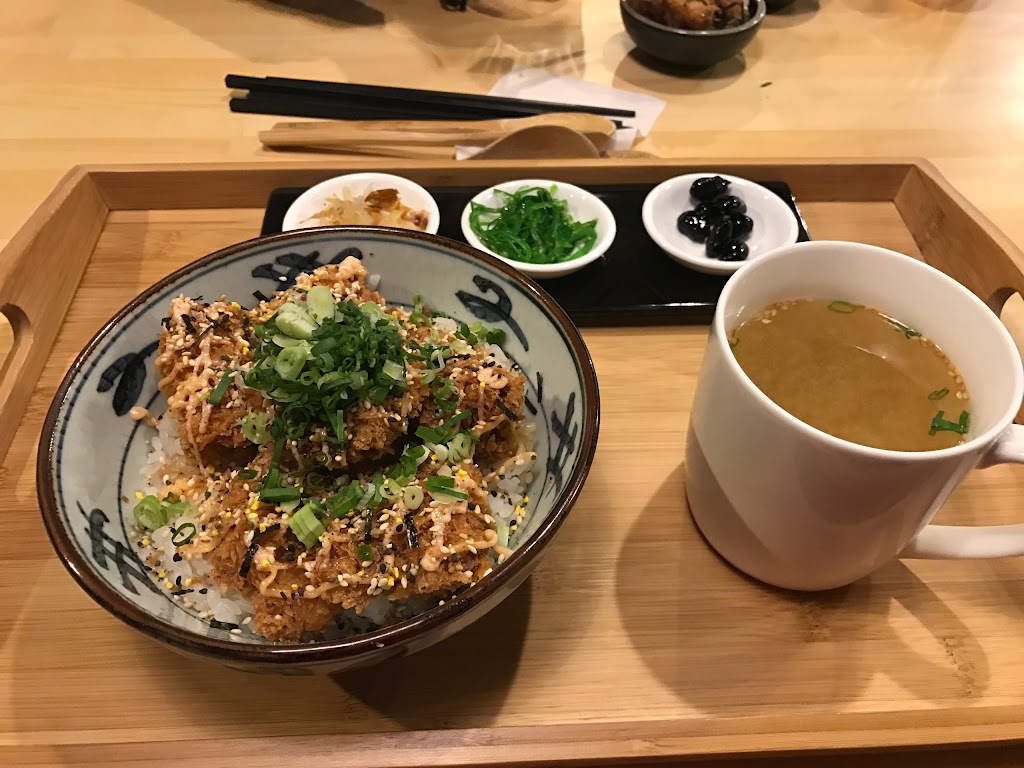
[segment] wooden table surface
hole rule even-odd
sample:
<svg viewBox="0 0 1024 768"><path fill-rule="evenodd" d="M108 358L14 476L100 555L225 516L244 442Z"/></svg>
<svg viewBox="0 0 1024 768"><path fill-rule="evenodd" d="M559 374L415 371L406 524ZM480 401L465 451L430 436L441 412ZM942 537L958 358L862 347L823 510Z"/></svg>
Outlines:
<svg viewBox="0 0 1024 768"><path fill-rule="evenodd" d="M655 95L669 102L653 133L638 149L664 157L754 158L921 155L931 159L947 178L1018 244L1024 244L1024 192L1020 182L1024 160L1024 6L1016 0L797 0L786 13L770 17L743 56L698 77L679 78L647 68L629 54L632 46L622 29L615 0L478 0L467 14L446 13L430 0L92 0L36 0L0 4L0 115L0 243L7 241L69 167L78 163L273 160L281 156L262 152L254 135L275 118L230 114L222 79L225 72L322 78L483 92L512 65L527 65ZM19 731L0 733L0 764L5 764L3 747L44 741L52 727L42 710L17 719ZM12 636L21 617L0 608L0 650ZM0 710L12 705L13 680L0 678ZM987 753L988 764L1013 764L1013 749ZM979 765L982 756L946 757L936 765ZM37 752L38 764L64 761L58 749ZM155 758L140 749L132 766ZM9 333L0 322L0 356ZM101 749L92 754L96 765L104 765Z"/></svg>

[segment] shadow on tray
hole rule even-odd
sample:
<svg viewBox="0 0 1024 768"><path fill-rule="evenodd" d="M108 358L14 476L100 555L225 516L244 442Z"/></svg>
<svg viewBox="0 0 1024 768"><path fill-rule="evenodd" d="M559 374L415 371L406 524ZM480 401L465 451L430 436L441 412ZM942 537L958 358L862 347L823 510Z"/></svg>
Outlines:
<svg viewBox="0 0 1024 768"><path fill-rule="evenodd" d="M682 700L709 714L735 716L764 710L767 705L775 713L840 707L859 698L880 676L921 699L936 701L970 698L985 692L989 682L989 665L984 650L961 620L901 562L893 561L868 578L842 589L819 593L800 593L771 588L749 578L718 557L700 536L684 503L682 464L667 479L631 527L618 558L616 580L619 612L633 645L650 670ZM661 590L651 589L654 573Z"/></svg>
<svg viewBox="0 0 1024 768"><path fill-rule="evenodd" d="M530 615L532 585L529 580L493 610L454 636L415 654L387 662L383 665L332 675L330 679L348 694L372 709L409 729L431 729L445 727L482 727L488 725L501 710L507 691L518 669Z"/></svg>

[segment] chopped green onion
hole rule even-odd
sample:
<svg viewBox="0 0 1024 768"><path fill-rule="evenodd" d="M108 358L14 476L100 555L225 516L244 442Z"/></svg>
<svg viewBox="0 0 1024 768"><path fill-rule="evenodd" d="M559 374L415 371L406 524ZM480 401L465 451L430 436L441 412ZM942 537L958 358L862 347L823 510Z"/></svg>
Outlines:
<svg viewBox="0 0 1024 768"><path fill-rule="evenodd" d="M281 306L274 318L277 326L282 333L294 339L306 340L310 338L318 325L307 312L293 303L287 303Z"/></svg>
<svg viewBox="0 0 1024 768"><path fill-rule="evenodd" d="M300 506L300 499L292 499L294 500L286 501L282 502L277 505L282 512L292 513L296 509Z"/></svg>
<svg viewBox="0 0 1024 768"><path fill-rule="evenodd" d="M854 313L857 309L857 305L851 303L846 301L839 300L835 300L827 305L827 309L834 312L844 314L849 314Z"/></svg>
<svg viewBox="0 0 1024 768"><path fill-rule="evenodd" d="M943 388L932 392L927 396L929 400L937 401L942 399L949 394L950 390L947 388Z"/></svg>
<svg viewBox="0 0 1024 768"><path fill-rule="evenodd" d="M281 378L287 381L295 381L299 376L305 364L311 357L310 348L306 343L282 349L274 364L274 370Z"/></svg>
<svg viewBox="0 0 1024 768"><path fill-rule="evenodd" d="M321 536L326 533L326 529L316 514L316 504L309 502L296 511L288 520L288 524L292 531L307 549L314 547Z"/></svg>
<svg viewBox="0 0 1024 768"><path fill-rule="evenodd" d="M902 323L891 318L885 318L895 329L904 334L907 339L914 337L921 336L920 332Z"/></svg>
<svg viewBox="0 0 1024 768"><path fill-rule="evenodd" d="M434 497L444 501L451 500L463 500L468 499L468 494L455 487L454 478L447 476L430 476L426 482L426 489Z"/></svg>
<svg viewBox="0 0 1024 768"><path fill-rule="evenodd" d="M215 406L219 405L227 391L234 373L232 370L225 371L218 383L211 393L208 400L211 405Z"/></svg>
<svg viewBox="0 0 1024 768"><path fill-rule="evenodd" d="M330 290L324 286L319 285L310 288L306 296L306 308L308 312L317 323L321 324L329 319L333 319L335 311L335 304L334 297Z"/></svg>
<svg viewBox="0 0 1024 768"><path fill-rule="evenodd" d="M356 549L356 554L360 561L361 562L370 562L375 558L376 553L373 547L365 543L359 545Z"/></svg>
<svg viewBox="0 0 1024 768"><path fill-rule="evenodd" d="M474 441L472 434L468 432L460 432L447 444L448 450L448 460L453 463L461 462L471 455Z"/></svg>
<svg viewBox="0 0 1024 768"><path fill-rule="evenodd" d="M262 412L254 411L249 411L246 415L241 418L239 422L243 436L252 443L260 445L268 441L269 437L267 429L267 414Z"/></svg>
<svg viewBox="0 0 1024 768"><path fill-rule="evenodd" d="M378 403L406 390L404 343L394 322L381 322L384 315L379 306L361 309L354 301L346 300L331 306L336 321L317 324L306 309L291 302L283 305L278 313L256 328L256 334L264 341L254 351L254 365L245 375L245 383L275 402L275 407L269 427L276 446L280 440L304 440L311 428L324 427L331 447L346 443L345 414L353 407L367 400ZM279 333L291 336L293 322L313 324L301 335L308 338L283 348L269 340ZM317 305L325 295L312 289L304 301L318 317L324 314Z"/></svg>
<svg viewBox="0 0 1024 768"><path fill-rule="evenodd" d="M392 360L388 360L384 362L381 370L384 375L392 379L401 381L405 379L405 369L403 365Z"/></svg>
<svg viewBox="0 0 1024 768"><path fill-rule="evenodd" d="M419 426L415 432L416 436L429 443L437 443L441 442L442 434L435 429L424 426Z"/></svg>
<svg viewBox="0 0 1024 768"><path fill-rule="evenodd" d="M386 478L383 481L378 491L383 498L388 499L396 499L402 492L402 487L392 478Z"/></svg>
<svg viewBox="0 0 1024 768"><path fill-rule="evenodd" d="M440 425L439 430L445 432L458 424L466 418L472 415L472 411L464 410Z"/></svg>
<svg viewBox="0 0 1024 768"><path fill-rule="evenodd" d="M414 308L409 317L409 322L414 325L419 326L423 326L428 324L429 318L426 316L422 302L422 298L419 294L415 294L413 298L414 300Z"/></svg>
<svg viewBox="0 0 1024 768"><path fill-rule="evenodd" d="M279 347L285 348L297 345L303 342L299 339L291 337L279 332L272 337L272 342Z"/></svg>
<svg viewBox="0 0 1024 768"><path fill-rule="evenodd" d="M417 485L409 485L404 490L403 497L405 505L409 510L417 510L421 505L424 499L424 494L422 489Z"/></svg>
<svg viewBox="0 0 1024 768"><path fill-rule="evenodd" d="M281 487L279 488L265 488L260 495L260 500L269 503L285 502L300 499L301 493L297 487Z"/></svg>
<svg viewBox="0 0 1024 768"><path fill-rule="evenodd" d="M197 532L197 528L195 524L190 522L186 522L177 528L172 535L171 543L176 547L181 547L191 542Z"/></svg>
<svg viewBox="0 0 1024 768"><path fill-rule="evenodd" d="M389 321L390 318L379 305L373 302L366 302L359 305L359 310L374 321L382 320Z"/></svg>
<svg viewBox="0 0 1024 768"><path fill-rule="evenodd" d="M244 480L249 480L257 478L258 473L256 469L244 469L237 472L237 477Z"/></svg>
<svg viewBox="0 0 1024 768"><path fill-rule="evenodd" d="M384 476L380 473L376 473L372 479L369 488L372 492L366 504L371 509L377 506L384 498L382 491L384 483Z"/></svg>
<svg viewBox="0 0 1024 768"><path fill-rule="evenodd" d="M330 414L328 417L331 426L339 443L344 444L346 440L344 417L344 411L339 410Z"/></svg>
<svg viewBox="0 0 1024 768"><path fill-rule="evenodd" d="M445 443L452 438L451 429L466 418L472 415L472 411L467 410L461 412L444 422L436 428L431 428L423 426L418 427L415 434L426 442L438 445Z"/></svg>
<svg viewBox="0 0 1024 768"><path fill-rule="evenodd" d="M168 520L179 517L192 511L192 507L189 503L182 500L177 500L169 503L166 499L162 504Z"/></svg>
<svg viewBox="0 0 1024 768"><path fill-rule="evenodd" d="M326 499L326 503L331 517L340 518L346 517L355 509L362 499L364 495L364 490L358 482L354 481L347 486L335 494Z"/></svg>
<svg viewBox="0 0 1024 768"><path fill-rule="evenodd" d="M432 492L432 496L437 500L443 502L460 501L468 499L468 494L458 489L452 489L442 492L440 491Z"/></svg>
<svg viewBox="0 0 1024 768"><path fill-rule="evenodd" d="M944 411L940 410L932 420L929 431L929 434L934 436L938 431L948 431L957 433L963 435L969 431L970 419L970 414L967 410L962 411L957 422L949 421L944 418Z"/></svg>
<svg viewBox="0 0 1024 768"><path fill-rule="evenodd" d="M315 470L307 473L303 481L303 486L313 490L320 490L324 488L325 476L320 472Z"/></svg>
<svg viewBox="0 0 1024 768"><path fill-rule="evenodd" d="M139 526L148 530L155 530L166 525L168 520L166 511L159 498L153 495L147 495L136 504L133 510L134 519Z"/></svg>

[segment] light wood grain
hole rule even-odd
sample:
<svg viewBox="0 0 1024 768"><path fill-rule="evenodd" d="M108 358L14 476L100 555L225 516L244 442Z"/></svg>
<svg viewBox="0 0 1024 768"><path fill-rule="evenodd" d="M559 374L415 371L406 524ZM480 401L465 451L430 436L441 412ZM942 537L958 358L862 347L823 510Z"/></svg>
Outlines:
<svg viewBox="0 0 1024 768"><path fill-rule="evenodd" d="M0 260L0 310L8 324L12 342L8 358L0 364L0 464L23 414L23 408L38 377L105 220L107 210L90 177L79 168L70 172L9 244Z"/></svg>
<svg viewBox="0 0 1024 768"><path fill-rule="evenodd" d="M461 144L485 144L507 136L514 132L528 128L557 126L577 131L602 148L606 147L616 127L608 118L583 113L555 113L522 118L470 121L316 121L277 123L268 130L260 132L258 138L263 145L272 148L302 148L343 149L368 145L441 145L453 148Z"/></svg>
<svg viewBox="0 0 1024 768"><path fill-rule="evenodd" d="M9 705L0 709L0 743L15 764L96 764L275 765L301 758L338 766L557 764L711 755L746 756L797 751L999 743L1022 736L1024 662L1017 649L1024 608L1015 586L1024 579L1024 561L895 563L856 585L827 594L800 595L770 590L734 572L707 549L687 515L682 483L683 435L707 329L683 327L636 329L590 329L584 333L602 383L602 439L587 486L558 539L528 583L493 612L448 642L387 667L330 678L264 678L173 655L106 615L77 588L54 560L37 517L33 479L36 435L49 399L78 349L115 309L146 285L198 256L257 233L262 209L224 206L223 199L259 198L261 185L293 184L311 174L310 168L220 167L204 183L200 168L93 169L87 177L102 200L173 197L174 182L204 191L185 209L111 210L0 473L6 535L0 539L0 669ZM834 167L804 163L771 171L806 190L802 211L817 238L842 238L859 231L868 242L927 257L916 245L950 237L968 226L954 210L919 202L932 240L910 232L897 202L876 200L851 163ZM942 512L941 521L967 525L1018 520L1024 476L1004 466L971 475ZM599 162L567 164L568 178L657 177L673 172L665 162L610 168ZM456 682L423 698L409 683L424 668L452 670ZM919 170L904 162L879 175L896 198ZM440 178L437 165L389 168L425 180ZM268 699L289 702L270 717L254 715ZM509 164L483 164L470 172L484 176L505 171ZM838 178L845 182L856 202L837 201ZM745 175L764 178L766 169L748 164ZM230 192L228 179L246 190Z"/></svg>
<svg viewBox="0 0 1024 768"><path fill-rule="evenodd" d="M778 597L767 609L751 610L759 589L736 577L692 540L672 477L681 459L685 401L675 390L652 393L652 435L633 438L637 409L608 400L636 383L616 357L632 347L606 330L587 333L607 390L603 440L616 439L643 456L646 481L623 482L618 462L601 453L595 477L539 575L492 624L471 629L446 652L426 658L441 663L478 658L478 647L523 622L528 635L500 641L503 657L482 662L492 680L468 696L443 695L433 706L395 705L374 696L371 681L282 683L297 708L271 731L299 736L252 738L264 728L260 680L171 657L98 611L53 561L35 511L32 436L20 435L0 470L4 535L0 540L0 763L15 765L282 765L306 757L321 765L342 764L350 747L349 718L382 732L439 726L461 729L424 742L442 764L484 724L597 723L623 715L645 721L681 717L698 726L746 728L751 712L810 718L812 713L890 712L910 703L933 725L950 706L983 719L1002 707L1021 708L1021 572L1017 564L909 564L880 575L833 603L802 605ZM925 156L1012 241L1024 244L1021 40L1024 36L1024 8L1015 0L796 0L791 13L769 18L742 58L690 79L656 71L630 55L614 1L472 0L467 15L443 13L432 0L286 0L36 0L0 3L0 98L4 118L0 132L0 242L13 236L70 167L83 163L280 161L260 148L256 135L279 118L229 114L221 78L230 71L484 92L511 66L521 64L662 97L668 106L639 150L667 157L752 159ZM258 228L260 200L239 209L233 200L225 211L117 212L103 235L105 253L78 289L82 300L114 309L132 291L200 252L252 235ZM684 584L629 605L619 596L615 561L643 543L607 550L597 564L582 558L565 594L556 596L554 557L660 524L681 547L654 562ZM803 211L816 234L866 240L913 253L917 247L891 200L904 176L899 172L851 218L835 203L817 202ZM1010 522L1024 481L1009 469L977 474L944 515L959 522ZM37 424L60 374L104 317L73 307L24 417ZM658 368L687 381L699 359L699 332L676 329L653 333L655 347L675 360ZM994 752L936 753L915 759L933 766L1018 765L1019 746ZM834 768L895 765L896 758L803 758L792 765ZM191 724L224 722L230 737L195 748L186 739ZM986 726L1024 737L1024 726L996 717L992 727L966 721L963 739L987 738ZM729 639L748 634L762 647L759 655L728 655ZM825 729L819 739L784 739L783 750L818 748L833 736ZM637 729L636 751L657 748L665 732ZM489 755L526 760L532 756L506 740ZM135 192L126 180L108 195L124 209ZM126 266L115 258L117 249L146 256L145 266ZM692 576L732 578L728 592ZM588 694L573 694L570 684L580 674ZM650 615L658 619L649 631L632 623ZM564 755L593 754L570 744Z"/></svg>

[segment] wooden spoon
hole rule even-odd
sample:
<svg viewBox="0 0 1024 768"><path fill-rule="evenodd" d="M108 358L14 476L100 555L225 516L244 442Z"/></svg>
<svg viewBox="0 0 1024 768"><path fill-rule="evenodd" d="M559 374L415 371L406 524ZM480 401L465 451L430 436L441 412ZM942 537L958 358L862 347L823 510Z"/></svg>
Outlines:
<svg viewBox="0 0 1024 768"><path fill-rule="evenodd" d="M541 125L524 128L495 141L470 158L469 160L483 159L494 160L512 159L517 160L544 159L582 159L599 158L611 142L611 136L603 137L601 143L597 144L581 133L562 126L552 125Z"/></svg>
<svg viewBox="0 0 1024 768"><path fill-rule="evenodd" d="M615 123L604 117L583 113L553 113L528 117L478 121L323 121L279 123L270 129L259 133L259 138L263 145L273 148L294 148L298 147L340 149L369 145L374 146L397 144L409 146L422 145L440 145L481 144L495 141L524 128L557 126L578 132L595 144L607 143L615 130Z"/></svg>

